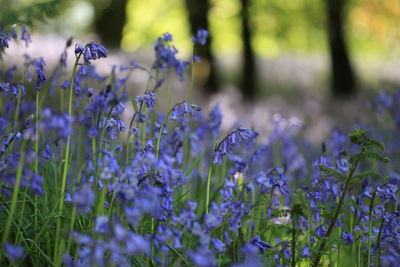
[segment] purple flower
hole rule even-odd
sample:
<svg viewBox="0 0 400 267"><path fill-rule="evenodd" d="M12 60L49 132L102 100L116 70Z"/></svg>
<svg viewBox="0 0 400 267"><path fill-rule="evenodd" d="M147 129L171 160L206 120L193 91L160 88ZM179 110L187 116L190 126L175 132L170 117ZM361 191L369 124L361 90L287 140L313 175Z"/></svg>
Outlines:
<svg viewBox="0 0 400 267"><path fill-rule="evenodd" d="M252 239L250 243L258 247L259 251L262 253L264 253L267 248L272 248L272 245L269 244L261 240L260 236L257 235L256 237Z"/></svg>
<svg viewBox="0 0 400 267"><path fill-rule="evenodd" d="M25 41L26 45L27 47L29 43L32 42L30 35L28 31L25 26L22 26L21 39L21 40Z"/></svg>
<svg viewBox="0 0 400 267"><path fill-rule="evenodd" d="M157 95L155 92L151 91L146 91L143 96L137 96L135 100L137 103L143 105L141 104L145 103L147 108L149 108L149 109L154 107Z"/></svg>
<svg viewBox="0 0 400 267"><path fill-rule="evenodd" d="M94 233L105 234L109 231L108 227L109 221L108 217L109 216L101 215L97 217L95 221L95 225L94 230L93 228Z"/></svg>
<svg viewBox="0 0 400 267"><path fill-rule="evenodd" d="M226 249L226 244L219 239L217 238L213 238L211 241L212 246L216 249L216 251L220 253L225 251Z"/></svg>
<svg viewBox="0 0 400 267"><path fill-rule="evenodd" d="M386 202L390 201L394 203L395 203L397 198L396 193L398 189L398 186L393 184L386 184L386 185L378 187L377 187L376 191L376 195L380 198Z"/></svg>
<svg viewBox="0 0 400 267"><path fill-rule="evenodd" d="M231 152L237 145L250 141L258 136L258 133L245 128L239 128L231 132L219 143L215 149L213 158L212 162L219 165L222 164L223 157L227 154Z"/></svg>
<svg viewBox="0 0 400 267"><path fill-rule="evenodd" d="M176 74L179 76L180 80L183 80L183 73L190 62L178 60L176 56L178 54L178 50L173 46L168 43L172 41L172 35L166 32L162 37L158 37L157 41L154 46L155 48L156 60L153 67L160 69L161 71L166 72L170 69L175 69Z"/></svg>
<svg viewBox="0 0 400 267"><path fill-rule="evenodd" d="M0 47L4 49L5 48L9 48L9 44L8 41L10 40L10 36L8 34L2 33L0 35Z"/></svg>
<svg viewBox="0 0 400 267"><path fill-rule="evenodd" d="M325 236L327 232L327 230L324 225L321 225L315 228L315 233L321 238Z"/></svg>
<svg viewBox="0 0 400 267"><path fill-rule="evenodd" d="M195 44L205 45L206 42L208 37L208 31L204 29L199 29L196 34L197 35L192 37L192 42Z"/></svg>
<svg viewBox="0 0 400 267"><path fill-rule="evenodd" d="M32 64L35 70L37 77L36 82L35 80L35 85L34 87L35 91L39 91L40 89L41 84L47 80L46 76L44 72L44 67L46 64L43 58L37 58L32 61Z"/></svg>
<svg viewBox="0 0 400 267"><path fill-rule="evenodd" d="M83 214L87 214L91 211L92 205L95 199L95 195L90 186L86 184L85 185L79 186L72 198L72 201L76 208L78 212L79 213Z"/></svg>
<svg viewBox="0 0 400 267"><path fill-rule="evenodd" d="M140 254L144 254L149 255L151 250L150 242L148 240L141 236L137 234L131 233L130 232L125 241L125 246L127 254L132 256Z"/></svg>
<svg viewBox="0 0 400 267"><path fill-rule="evenodd" d="M14 261L20 259L24 256L24 250L21 246L15 245L9 244L11 243L7 243L5 244L5 248L8 258L12 261Z"/></svg>
<svg viewBox="0 0 400 267"><path fill-rule="evenodd" d="M343 231L341 234L341 239L347 243L349 245L353 243L354 241L354 237L351 233Z"/></svg>
<svg viewBox="0 0 400 267"><path fill-rule="evenodd" d="M311 256L310 251L308 246L304 246L300 254L300 257L306 258L310 258Z"/></svg>
<svg viewBox="0 0 400 267"><path fill-rule="evenodd" d="M193 115L193 111L198 111L198 106L194 105L190 105L188 102L184 101L184 102L177 104L172 108L171 119L176 121L181 119L183 118L185 114Z"/></svg>
<svg viewBox="0 0 400 267"><path fill-rule="evenodd" d="M196 265L200 267L210 267L215 266L217 265L217 261L212 253L208 248L201 247L196 250L197 251L189 250L187 253L191 261Z"/></svg>
<svg viewBox="0 0 400 267"><path fill-rule="evenodd" d="M108 53L109 53L107 49L105 47L94 42L90 42L92 43L89 43L84 46L80 45L76 45L75 48L75 54L78 55L82 53L83 53L84 60L85 64L90 64L90 61L98 59L107 57Z"/></svg>

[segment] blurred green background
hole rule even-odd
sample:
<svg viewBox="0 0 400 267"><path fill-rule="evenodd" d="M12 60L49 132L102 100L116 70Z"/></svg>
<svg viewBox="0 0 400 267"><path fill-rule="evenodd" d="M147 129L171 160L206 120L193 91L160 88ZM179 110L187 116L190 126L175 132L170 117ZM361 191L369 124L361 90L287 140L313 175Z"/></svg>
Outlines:
<svg viewBox="0 0 400 267"><path fill-rule="evenodd" d="M257 96L278 90L291 94L291 88L301 85L301 77L290 83L292 68L308 70L313 79L302 87L326 88L330 95L350 97L356 92L373 88L378 89L387 84L397 86L399 74L395 70L398 66L400 51L400 0L394 0L184 0L13 0L1 0L1 13L4 21L6 17L17 16L16 22L23 23L32 22L34 33L55 34L67 38L71 36L83 39L91 33L97 34L105 45L116 50L121 49L127 52L148 51L156 37L168 31L174 35L174 43L185 57L189 57L192 50L190 37L199 26L208 29L212 38L209 46L198 52L204 57L203 72L199 69L198 73L206 73L199 84L207 94L220 91L226 83L235 84L245 98L252 100ZM46 7L49 19L39 14ZM37 14L31 12L36 6L39 10Z"/></svg>

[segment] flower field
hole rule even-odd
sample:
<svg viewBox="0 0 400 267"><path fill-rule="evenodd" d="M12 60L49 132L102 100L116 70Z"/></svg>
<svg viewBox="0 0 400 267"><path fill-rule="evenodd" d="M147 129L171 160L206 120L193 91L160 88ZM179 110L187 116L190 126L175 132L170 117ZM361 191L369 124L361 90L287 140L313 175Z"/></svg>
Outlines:
<svg viewBox="0 0 400 267"><path fill-rule="evenodd" d="M400 92L378 94L365 109L371 123L350 125L347 129L335 129L321 146L314 146L301 131L302 124L280 117L264 122L274 126L270 136L261 136L256 130L235 125L229 132L221 129L223 115L217 105L208 114L189 99L171 106L167 112L160 112L157 96L159 91L169 89L164 85L168 79L177 79L190 85L191 66L201 60L195 53L190 60L181 59L171 34L166 33L154 41L154 64L145 67L133 59L129 65L112 66L107 77L96 71L96 65L107 64L108 48L96 43L77 44L70 38L60 53L58 64L51 70L46 69L46 58L34 58L24 53L23 65L9 65L5 60L0 60L0 266L315 266L397 266L400 258L400 213L399 209L400 157ZM31 39L26 27L15 27L0 33L0 54L6 54L11 42L31 43ZM130 85L127 81L134 71L148 74L148 82L143 94L134 98L129 97ZM208 32L200 29L192 41L195 47L206 44ZM128 105L134 109L127 122L122 119ZM75 63L68 67L67 58L73 58Z"/></svg>

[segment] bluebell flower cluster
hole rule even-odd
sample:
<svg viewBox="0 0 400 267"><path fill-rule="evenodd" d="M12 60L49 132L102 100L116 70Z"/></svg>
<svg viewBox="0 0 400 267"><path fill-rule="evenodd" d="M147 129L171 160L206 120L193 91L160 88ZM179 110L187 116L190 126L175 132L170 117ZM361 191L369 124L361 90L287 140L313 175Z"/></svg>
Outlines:
<svg viewBox="0 0 400 267"><path fill-rule="evenodd" d="M85 64L90 64L90 60L95 60L100 58L104 58L108 55L108 51L105 47L94 42L92 42L85 45L86 46L80 45L76 45L75 48L75 55L77 56L81 54L83 54L83 56Z"/></svg>
<svg viewBox="0 0 400 267"><path fill-rule="evenodd" d="M119 66L111 66L109 75L99 74L96 69L97 59L108 56L107 48L95 43L75 46L76 73L65 75L67 51L72 45L72 39L68 40L55 71L48 72L45 60L24 55L24 66L5 64L0 76L0 218L3 222L0 265L130 266L179 265L210 266L292 266L315 261L320 251L335 253L335 261L338 247L343 251L355 251L362 265L394 266L399 258L400 238L399 188L400 182L398 128L398 94L380 94L374 107L381 110L379 116L389 116L394 124L371 128L371 135L384 142L392 160L386 165L375 160L384 160L381 144L359 130L361 142L351 143L358 135L347 136L346 129L335 129L320 150L302 136L300 120L275 115L271 124L271 133L259 140L257 132L246 128L238 128L227 133L222 128L222 114L217 104L208 114L196 105L185 101L173 105L168 112L161 112L156 108L157 90L161 90L166 77L159 78L154 72L174 70L182 79L187 63L176 58L178 51L171 45L172 35L164 34L155 43L156 57L153 67L148 70L135 61ZM149 74L149 86L142 95L132 99L128 93L130 72L140 70ZM0 32L0 44L2 51L19 38L14 30ZM196 45L204 45L208 33L200 29L193 40ZM210 176L209 205L205 205L204 194ZM29 34L22 28L22 41L30 43ZM61 95L71 95L71 111L67 113L69 105ZM21 80L16 73L21 70L26 70ZM342 264L348 260L341 257L335 264ZM131 104L135 111L130 115L127 109ZM59 189L65 185L65 193Z"/></svg>
<svg viewBox="0 0 400 267"><path fill-rule="evenodd" d="M215 164L221 165L223 162L223 158L228 154L235 148L242 143L250 141L258 136L258 133L250 130L246 128L238 128L227 135L216 147L214 153L212 162Z"/></svg>
<svg viewBox="0 0 400 267"><path fill-rule="evenodd" d="M177 58L178 51L175 46L169 44L173 41L173 36L169 33L165 33L162 37L159 37L154 45L154 47L156 58L154 65L153 64L154 68L159 69L164 72L166 72L170 69L174 69L180 80L183 80L184 72L187 67L190 63L187 61L183 61Z"/></svg>

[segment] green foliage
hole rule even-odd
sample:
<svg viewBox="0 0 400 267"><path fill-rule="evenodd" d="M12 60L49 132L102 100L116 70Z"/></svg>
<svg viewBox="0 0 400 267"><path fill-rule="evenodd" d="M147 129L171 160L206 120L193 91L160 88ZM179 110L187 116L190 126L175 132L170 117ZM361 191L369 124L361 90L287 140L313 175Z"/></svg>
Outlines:
<svg viewBox="0 0 400 267"><path fill-rule="evenodd" d="M378 179L387 180L387 177L382 175L379 173L375 171L370 170L368 171L362 172L354 176L354 179L361 179L365 178L370 179Z"/></svg>
<svg viewBox="0 0 400 267"><path fill-rule="evenodd" d="M305 190L298 189L294 192L291 204L291 210L292 216L295 215L306 217L309 213L309 201L307 200L306 193L303 191Z"/></svg>
<svg viewBox="0 0 400 267"><path fill-rule="evenodd" d="M352 143L357 144L363 144L367 139L368 141L367 130L359 129L356 130L349 134L350 139Z"/></svg>
<svg viewBox="0 0 400 267"><path fill-rule="evenodd" d="M6 1L2 1L2 5L0 13L0 21L1 25L10 25L19 24L33 27L34 23L38 21L43 22L50 18L54 18L59 15L59 11L67 6L70 0L56 0L34 1L30 3L25 1L15 0L17 1L4 0Z"/></svg>

